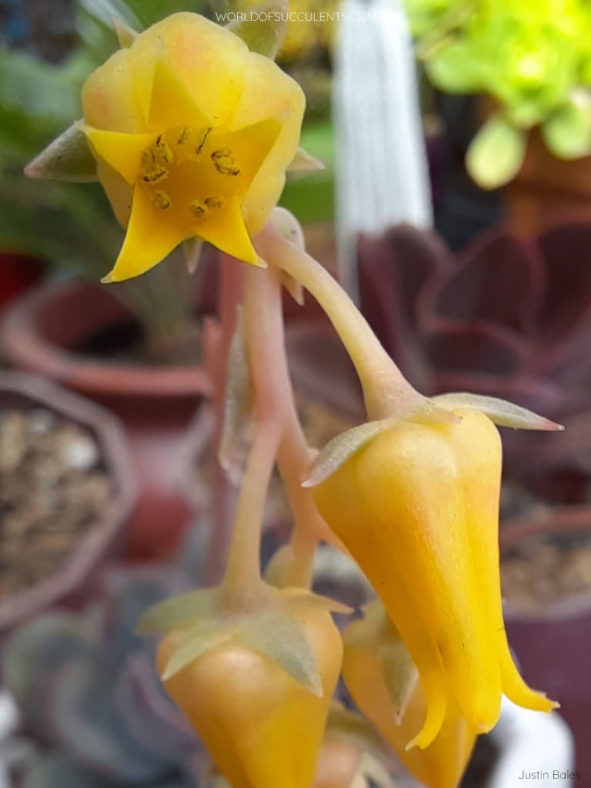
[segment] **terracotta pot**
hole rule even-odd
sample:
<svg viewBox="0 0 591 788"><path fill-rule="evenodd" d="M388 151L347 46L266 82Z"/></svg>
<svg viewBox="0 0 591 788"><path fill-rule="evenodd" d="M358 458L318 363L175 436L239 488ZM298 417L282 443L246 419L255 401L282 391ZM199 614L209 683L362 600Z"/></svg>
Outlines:
<svg viewBox="0 0 591 788"><path fill-rule="evenodd" d="M591 663L591 591L570 597L540 609L539 613L521 609L509 599L505 601L505 619L509 640L518 658L523 675L531 686L541 689L561 704L560 713L572 728L576 743L576 769L583 777L582 786L591 776L591 752L588 745L591 740L591 684L589 680L589 671ZM581 517L573 517L573 507L547 512L536 519L529 517L504 523L501 529L501 551L503 555L533 538L551 538L560 535L588 534L591 529L591 510L580 510Z"/></svg>
<svg viewBox="0 0 591 788"><path fill-rule="evenodd" d="M115 412L124 422L130 442L133 466L139 480L140 496L130 527L129 556L142 559L166 556L174 550L193 517L192 508L182 489L183 470L178 449L184 432L209 384L205 370L198 365L158 367L153 365L85 356L74 349L101 329L129 320L130 314L108 292L106 288L72 280L65 282L52 282L41 285L10 308L5 315L0 328L0 348L7 361L19 368L30 370L84 394Z"/></svg>
<svg viewBox="0 0 591 788"><path fill-rule="evenodd" d="M65 565L52 576L37 585L3 600L0 604L0 634L4 633L13 626L58 603L74 603L81 600L91 586L104 562L123 552L127 525L136 499L137 487L131 464L130 454L123 427L117 418L103 408L44 379L27 374L2 371L0 375L0 406L20 409L45 408L74 423L81 425L92 432L102 452L102 461L113 483L113 492L99 519L87 530Z"/></svg>
<svg viewBox="0 0 591 788"><path fill-rule="evenodd" d="M572 161L561 160L552 155L547 148L538 129L530 133L526 157L521 170L512 183L506 188L506 195L509 211L509 225L521 237L532 237L560 221L575 216L582 218L591 218L591 156Z"/></svg>
<svg viewBox="0 0 591 788"><path fill-rule="evenodd" d="M34 285L41 277L43 270L43 262L37 258L10 252L0 252L0 311L4 309L13 299Z"/></svg>

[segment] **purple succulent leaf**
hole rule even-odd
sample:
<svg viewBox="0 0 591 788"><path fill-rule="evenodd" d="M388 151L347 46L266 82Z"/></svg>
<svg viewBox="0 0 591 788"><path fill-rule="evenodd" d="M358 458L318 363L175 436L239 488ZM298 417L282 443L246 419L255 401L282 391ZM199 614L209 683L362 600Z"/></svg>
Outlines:
<svg viewBox="0 0 591 788"><path fill-rule="evenodd" d="M587 221L580 221L562 224L542 234L538 240L538 246L545 265L547 282L546 296L538 311L536 325L539 336L543 343L554 342L566 343L569 335L574 336L582 332L589 338L591 333L591 223Z"/></svg>
<svg viewBox="0 0 591 788"><path fill-rule="evenodd" d="M55 737L61 747L78 762L113 779L139 782L159 779L170 768L159 756L144 749L129 732L126 721L116 706L115 699L117 692L118 679L100 660L71 661L61 672L60 681L56 684L51 721Z"/></svg>
<svg viewBox="0 0 591 788"><path fill-rule="evenodd" d="M536 312L540 305L545 292L545 274L543 264L535 247L507 232L485 234L459 256L456 269L439 290L432 306L432 312L444 318L471 324L485 322L513 331L529 333L533 328Z"/></svg>
<svg viewBox="0 0 591 788"><path fill-rule="evenodd" d="M16 698L24 720L25 726L46 739L50 733L47 723L47 707L50 703L53 685L61 670L72 660L91 658L95 652L100 641L99 621L93 613L83 616L62 612L54 612L35 619L16 630L4 645L3 654L3 675L6 688L10 690Z"/></svg>
<svg viewBox="0 0 591 788"><path fill-rule="evenodd" d="M136 634L137 624L143 613L151 606L186 589L188 582L183 574L166 566L113 570L106 573L103 579L102 596L107 612L105 628L105 650L114 671L118 671L125 662L129 654L138 648L142 649L142 641Z"/></svg>
<svg viewBox="0 0 591 788"><path fill-rule="evenodd" d="M200 748L200 744L185 717L164 691L155 667L155 654L146 652L138 653L129 658L122 672L117 690L115 702L122 716L126 719L128 729L133 738L145 749L173 765L183 763Z"/></svg>
<svg viewBox="0 0 591 788"><path fill-rule="evenodd" d="M468 325L455 321L440 319L436 329L425 337L424 342L427 356L433 369L437 372L441 371L468 370L474 374L492 375L500 377L511 377L519 373L527 354L527 345L514 334L500 327L482 323Z"/></svg>
<svg viewBox="0 0 591 788"><path fill-rule="evenodd" d="M22 788L129 788L130 783L126 781L115 780L87 768L66 756L55 754L39 759L27 775ZM177 773L173 773L157 781L134 783L138 788L198 788L198 782L189 776L183 776Z"/></svg>
<svg viewBox="0 0 591 788"><path fill-rule="evenodd" d="M560 412L563 392L559 387L548 381L523 375L517 375L512 377L461 370L444 370L433 375L432 384L434 393L444 393L456 391L463 391L497 397L537 412L546 414Z"/></svg>
<svg viewBox="0 0 591 788"><path fill-rule="evenodd" d="M88 769L65 756L57 755L52 755L39 760L33 766L26 776L22 788L84 788L122 788L121 782L107 778Z"/></svg>
<svg viewBox="0 0 591 788"><path fill-rule="evenodd" d="M422 322L432 292L436 291L437 283L446 276L453 266L451 258L443 243L436 234L419 230L409 225L400 225L389 229L380 237L365 235L360 236L358 244L360 301L362 310L371 326L387 350L413 384L421 388L425 372L415 327Z"/></svg>
<svg viewBox="0 0 591 788"><path fill-rule="evenodd" d="M290 370L296 391L312 399L322 402L335 411L353 419L361 419L363 412L363 402L359 382L352 363L332 327L317 321L289 327L286 333L286 344ZM330 368L330 375L325 374Z"/></svg>

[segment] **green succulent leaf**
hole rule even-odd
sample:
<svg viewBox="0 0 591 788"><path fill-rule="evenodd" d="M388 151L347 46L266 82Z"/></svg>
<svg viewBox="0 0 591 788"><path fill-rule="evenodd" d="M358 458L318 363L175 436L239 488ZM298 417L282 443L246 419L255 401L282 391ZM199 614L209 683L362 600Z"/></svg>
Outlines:
<svg viewBox="0 0 591 788"><path fill-rule="evenodd" d="M77 123L73 123L69 128L53 141L27 165L25 172L27 176L34 178L73 182L91 182L97 180L96 162L89 147L86 136L77 125Z"/></svg>
<svg viewBox="0 0 591 788"><path fill-rule="evenodd" d="M246 43L250 50L274 59L282 45L287 29L287 14L289 7L287 0L271 0L265 4L252 9L253 13L260 13L261 19L240 19L227 25L229 29Z"/></svg>
<svg viewBox="0 0 591 788"><path fill-rule="evenodd" d="M569 160L581 157L591 153L591 105L586 95L577 100L573 100L554 111L542 126L542 133L547 146L552 153L559 158Z"/></svg>
<svg viewBox="0 0 591 788"><path fill-rule="evenodd" d="M479 131L471 143L466 158L467 168L472 178L484 189L495 189L504 185L514 178L521 168L525 156L527 137L524 131L516 127L502 116L498 115L489 120Z"/></svg>

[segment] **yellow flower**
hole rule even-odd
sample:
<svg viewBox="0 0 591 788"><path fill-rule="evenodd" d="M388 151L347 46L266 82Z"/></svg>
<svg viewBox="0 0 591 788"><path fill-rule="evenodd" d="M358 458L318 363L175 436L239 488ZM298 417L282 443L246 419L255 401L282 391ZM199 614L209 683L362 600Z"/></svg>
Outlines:
<svg viewBox="0 0 591 788"><path fill-rule="evenodd" d="M342 643L339 632L327 610L302 609L298 615L299 622L317 660L321 685L319 693L312 693L264 653L241 642L240 637L227 640L203 654L164 682L167 691L184 712L208 748L218 767L234 788L299 788L312 785L331 701L341 667ZM162 641L158 654L158 664L162 674L183 635L182 631L174 631ZM269 622L273 631L268 634L279 642L282 637L281 624Z"/></svg>
<svg viewBox="0 0 591 788"><path fill-rule="evenodd" d="M416 679L416 670L398 634L387 617L380 602L374 602L365 610L365 618L349 625L343 635L345 647L343 666L343 678L357 706L371 720L387 742L391 745L407 768L421 783L430 788L457 788L469 760L476 738L453 699L449 699L444 721L437 737L426 749L408 748L408 744L420 725L425 713L425 700L420 683Z"/></svg>
<svg viewBox="0 0 591 788"><path fill-rule="evenodd" d="M108 280L117 281L141 274L159 262L180 243L195 236L238 258L255 264L259 260L249 238L263 228L284 186L285 170L297 152L304 102L300 88L268 58L249 51L245 43L233 33L194 13L177 13L156 24L135 38L129 47L118 51L89 77L83 88L83 128L97 162L98 174L118 218L127 231L123 247Z"/></svg>
<svg viewBox="0 0 591 788"><path fill-rule="evenodd" d="M501 444L497 429L488 417L473 410L454 408L440 418L428 409L388 426L350 455L340 467L314 488L315 500L322 515L362 568L382 600L390 618L403 639L419 672L427 709L422 729L411 743L426 748L440 732L450 704L456 702L472 733L488 732L498 721L502 693L523 707L549 711L556 705L525 685L510 655L503 620L499 570L498 517L501 471Z"/></svg>

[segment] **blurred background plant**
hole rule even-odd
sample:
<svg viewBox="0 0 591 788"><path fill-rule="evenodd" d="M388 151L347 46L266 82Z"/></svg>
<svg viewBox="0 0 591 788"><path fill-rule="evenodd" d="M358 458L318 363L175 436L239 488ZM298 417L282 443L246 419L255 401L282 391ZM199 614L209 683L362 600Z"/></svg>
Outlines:
<svg viewBox="0 0 591 788"><path fill-rule="evenodd" d="M155 668L154 643L134 635L138 619L147 607L191 586L199 560L200 541L193 536L184 546L183 562L137 569L113 569L104 573L96 593L79 612L55 609L28 622L13 633L3 647L3 683L17 700L21 717L19 737L29 743L27 758L11 765L23 788L120 788L131 785L153 788L195 788L205 761L199 745L185 719L163 691Z"/></svg>
<svg viewBox="0 0 591 788"><path fill-rule="evenodd" d="M0 39L0 249L40 256L60 272L73 273L95 283L110 269L122 242L123 232L116 221L102 189L98 184L76 184L29 180L23 174L24 165L81 115L80 90L87 75L119 47L112 21L119 18L135 29L142 29L168 14L181 10L209 11L209 0L73 0L56 10L50 2L44 11L39 4L4 4L5 30L11 41ZM191 286L183 257L178 253L170 256L168 261L140 279L110 287L109 292L122 301L143 327L144 353L164 359L171 356L171 346L186 344L186 336L195 334L193 311L195 286ZM44 35L38 35L44 21L47 26ZM43 54L55 62L42 60Z"/></svg>
<svg viewBox="0 0 591 788"><path fill-rule="evenodd" d="M468 148L467 165L473 178L483 188L495 188L508 182L517 174L525 158L529 130L539 125L545 142L552 155L569 161L591 153L591 99L588 92L591 82L591 17L588 4L582 0L458 0L405 0L412 31L417 41L417 55L424 64L428 78L439 90L455 94L485 94L490 100L482 114L488 117Z"/></svg>

